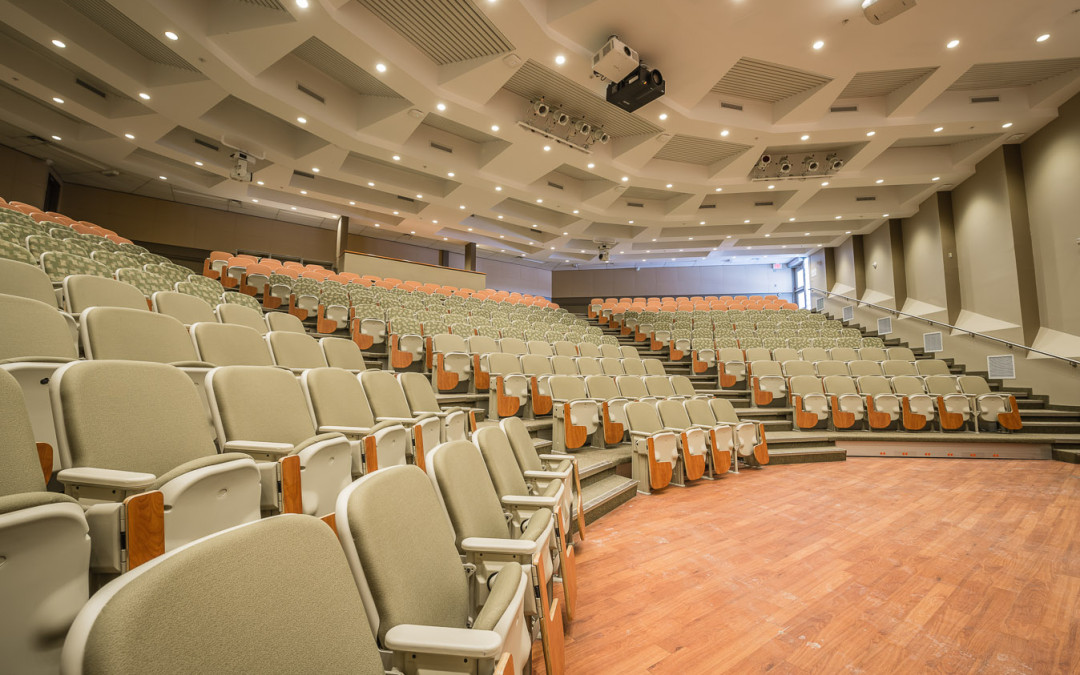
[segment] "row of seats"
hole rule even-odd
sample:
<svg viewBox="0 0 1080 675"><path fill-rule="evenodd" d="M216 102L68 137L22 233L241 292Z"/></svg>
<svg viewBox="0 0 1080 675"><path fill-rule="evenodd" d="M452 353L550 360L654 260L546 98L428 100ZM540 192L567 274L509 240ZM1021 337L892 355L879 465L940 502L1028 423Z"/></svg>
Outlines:
<svg viewBox="0 0 1080 675"><path fill-rule="evenodd" d="M811 372L800 371L792 374L838 374L865 375L884 374L895 375L918 374L948 374L949 370L946 362L933 359L916 360L914 353L907 347L893 347L886 349L875 347L868 347L857 350L846 348L835 348L828 350L817 348L806 348L798 351L786 348L777 349L753 348L744 349L726 348L719 349L714 352L704 351L694 355L694 364L703 363L708 367L717 369L720 386L724 388L734 387L745 381L748 363L772 361L780 364L783 369L804 367L798 363L812 364ZM887 362L889 370L882 370Z"/></svg>
<svg viewBox="0 0 1080 675"><path fill-rule="evenodd" d="M708 296L645 298L594 298L589 302L588 311L590 318L598 318L628 311L642 311L655 310L685 312L718 309L740 309L762 310L797 309L798 305L786 301L774 295L760 296L734 295L736 296Z"/></svg>
<svg viewBox="0 0 1080 675"><path fill-rule="evenodd" d="M0 532L5 533L5 613L15 625L0 636L6 661L20 672L54 671L60 637L72 623L62 655L65 672L142 672L172 662L172 669L201 670L218 663L249 671L255 656L233 643L223 650L214 639L195 652L177 645L177 634L207 623L208 613L253 607L269 611L320 584L327 561L346 560L356 585L340 584L316 613L323 620L327 609L353 603L358 621L348 633L367 643L375 673L381 671L377 648L402 672L434 667L443 672L477 672L476 660L493 662L509 651L519 665L510 672L528 672L533 635L542 634L549 672L561 672L562 619L551 581L559 573L569 617L577 589L566 496L576 473L569 458L540 458L520 419L483 430L474 443L457 439L434 447L426 464L371 467L356 482L349 475L325 502L323 488L331 465L325 452L309 453L314 444L341 446L339 433L321 434L288 450L284 441L301 416L300 384L289 373L273 368L221 368L207 379L212 399L233 409L214 416L222 453L213 453L213 436L190 380L175 368L161 364L83 361L67 365L53 378L66 465L59 475L67 495L46 492L17 383L7 373L0 373L6 439L0 496ZM306 464L278 461L280 493L269 512L317 511L338 531L346 556L334 555L332 530L311 517L278 515L264 519L268 487L261 474L282 453L308 458ZM87 602L90 571L124 572ZM240 381L259 384L267 405L253 405L234 394ZM235 440L232 432L258 416L261 434L278 440ZM155 622L140 612L171 606L176 601L189 610L179 622L167 612ZM295 551L272 535L280 528L307 533ZM216 568L193 571L177 561L206 554ZM172 569L183 577L171 592L151 581ZM232 570L242 571L245 582L234 587L217 583ZM121 636L102 627L118 617L129 627ZM281 576L298 572L306 581L283 587ZM265 634L266 613L258 613L254 634ZM289 492L296 477L300 477L300 496ZM306 503L312 494L321 500L314 510ZM401 537L401 522L407 522L411 536ZM317 663L342 664L339 655Z"/></svg>
<svg viewBox="0 0 1080 675"><path fill-rule="evenodd" d="M755 362L750 365L751 386L755 403L762 407L776 401L791 401L797 429L810 429L831 425L834 430L854 429L858 425L873 429L886 429L898 424L910 431L926 430L936 417L940 431L964 429L970 419L974 432L986 426L1014 431L1023 428L1016 398L1010 394L992 392L985 379L975 376L930 375L923 377L915 375L912 364L902 361L912 368L910 374L894 375L877 373L861 375L839 374L820 376L803 370L805 374L785 375L775 362Z"/></svg>

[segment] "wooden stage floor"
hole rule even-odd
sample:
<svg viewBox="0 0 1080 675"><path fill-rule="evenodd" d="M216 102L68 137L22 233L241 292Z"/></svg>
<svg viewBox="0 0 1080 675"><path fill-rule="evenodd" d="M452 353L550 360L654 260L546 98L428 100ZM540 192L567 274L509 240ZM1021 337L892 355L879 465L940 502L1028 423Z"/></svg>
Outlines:
<svg viewBox="0 0 1080 675"><path fill-rule="evenodd" d="M579 606L575 620L567 629L567 673L1080 673L1080 466L1049 461L851 458L847 462L777 466L634 499L589 527L578 551ZM534 672L544 672L538 644L534 652Z"/></svg>

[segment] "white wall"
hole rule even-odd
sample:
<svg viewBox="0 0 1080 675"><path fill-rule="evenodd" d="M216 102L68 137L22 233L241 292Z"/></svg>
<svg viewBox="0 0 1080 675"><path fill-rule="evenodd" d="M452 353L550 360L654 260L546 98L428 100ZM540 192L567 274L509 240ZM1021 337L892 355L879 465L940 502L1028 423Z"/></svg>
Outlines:
<svg viewBox="0 0 1080 675"><path fill-rule="evenodd" d="M786 266L776 271L769 265L724 265L719 266L642 268L639 272L632 268L558 271L552 274L552 290L556 298L583 297L674 296L744 294L791 294L793 290L793 274Z"/></svg>

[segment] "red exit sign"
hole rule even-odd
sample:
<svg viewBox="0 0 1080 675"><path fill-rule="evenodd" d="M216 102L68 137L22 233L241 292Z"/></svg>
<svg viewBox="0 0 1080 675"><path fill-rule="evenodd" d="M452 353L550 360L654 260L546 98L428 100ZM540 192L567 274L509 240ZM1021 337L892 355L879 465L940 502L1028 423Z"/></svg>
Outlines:
<svg viewBox="0 0 1080 675"><path fill-rule="evenodd" d="M774 263L771 267L775 270L779 270L783 269L783 264L779 263Z"/></svg>

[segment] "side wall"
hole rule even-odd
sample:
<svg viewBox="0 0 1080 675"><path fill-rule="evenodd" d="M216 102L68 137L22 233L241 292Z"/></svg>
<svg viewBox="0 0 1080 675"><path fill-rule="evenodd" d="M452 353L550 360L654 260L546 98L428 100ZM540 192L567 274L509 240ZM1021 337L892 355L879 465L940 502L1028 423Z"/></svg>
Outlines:
<svg viewBox="0 0 1080 675"><path fill-rule="evenodd" d="M0 145L0 197L8 201L19 201L39 207L43 206L50 167L44 161Z"/></svg>

